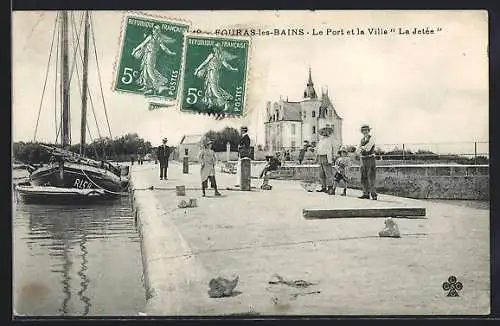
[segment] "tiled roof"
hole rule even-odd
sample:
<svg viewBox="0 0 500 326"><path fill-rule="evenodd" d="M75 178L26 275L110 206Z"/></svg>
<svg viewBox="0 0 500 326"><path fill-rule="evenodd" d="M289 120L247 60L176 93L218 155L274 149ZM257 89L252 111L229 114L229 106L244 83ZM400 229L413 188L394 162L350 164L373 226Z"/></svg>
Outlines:
<svg viewBox="0 0 500 326"><path fill-rule="evenodd" d="M184 135L180 143L183 144L198 144L202 141L203 137L203 135Z"/></svg>

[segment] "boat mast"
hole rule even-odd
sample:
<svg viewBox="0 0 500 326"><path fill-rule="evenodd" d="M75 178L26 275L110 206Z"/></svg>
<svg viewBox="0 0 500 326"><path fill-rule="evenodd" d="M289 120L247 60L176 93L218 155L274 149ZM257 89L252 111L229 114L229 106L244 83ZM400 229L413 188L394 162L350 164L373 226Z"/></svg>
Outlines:
<svg viewBox="0 0 500 326"><path fill-rule="evenodd" d="M88 82L88 58L89 36L89 11L85 11L85 15L84 22L85 26L84 35L84 43L83 66L83 71L82 94L81 124L80 151L81 156L85 155L86 132L87 114L87 104Z"/></svg>
<svg viewBox="0 0 500 326"><path fill-rule="evenodd" d="M62 123L61 144L63 149L67 149L70 145L69 132L70 132L69 119L70 119L69 114L70 104L69 85L68 52L68 15L67 11L61 11L61 27L62 44L61 55L61 76L62 110Z"/></svg>

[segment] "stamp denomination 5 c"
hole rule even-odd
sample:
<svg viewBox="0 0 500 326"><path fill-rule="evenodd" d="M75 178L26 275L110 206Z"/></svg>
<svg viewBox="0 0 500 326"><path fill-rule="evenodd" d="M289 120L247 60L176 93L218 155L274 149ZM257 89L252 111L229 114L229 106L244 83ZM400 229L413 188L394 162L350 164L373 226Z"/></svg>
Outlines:
<svg viewBox="0 0 500 326"><path fill-rule="evenodd" d="M187 35L186 40L183 82L180 107L182 111L189 111L199 113L217 113L232 116L239 116L243 114L245 98L249 50L249 40L237 38L226 38L203 35Z"/></svg>
<svg viewBox="0 0 500 326"><path fill-rule="evenodd" d="M176 100L180 81L184 35L188 29L187 24L137 16L126 16L121 51L116 72L114 90L140 94L162 98L168 100Z"/></svg>

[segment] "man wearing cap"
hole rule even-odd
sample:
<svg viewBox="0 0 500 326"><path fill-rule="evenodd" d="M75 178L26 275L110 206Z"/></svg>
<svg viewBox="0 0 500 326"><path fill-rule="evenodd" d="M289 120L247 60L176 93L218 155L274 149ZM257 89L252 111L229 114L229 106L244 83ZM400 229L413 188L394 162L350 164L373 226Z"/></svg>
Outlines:
<svg viewBox="0 0 500 326"><path fill-rule="evenodd" d="M368 124L363 124L360 129L363 136L360 142L359 151L360 156L361 160L361 181L363 189L363 195L358 198L365 199L370 199L370 195L373 200L377 200L377 195L375 187L376 172L375 155L375 144L374 137L370 133L370 128Z"/></svg>
<svg viewBox="0 0 500 326"><path fill-rule="evenodd" d="M160 163L160 180L164 180L163 179L167 180L167 176L168 162L170 154L170 147L166 145L167 143L167 138L164 138L163 141L162 145L159 146L157 150L157 157Z"/></svg>
<svg viewBox="0 0 500 326"><path fill-rule="evenodd" d="M321 128L318 133L322 137L319 141L316 148L317 162L320 166L320 177L322 188L317 192L324 192L330 195L334 195L333 186L333 168L332 168L334 148L333 149L333 144L330 138L332 131L330 128Z"/></svg>
<svg viewBox="0 0 500 326"><path fill-rule="evenodd" d="M240 178L241 173L240 169L241 165L241 158L250 158L251 155L250 138L248 135L248 129L245 125L240 128L241 135L240 142L238 146L238 158L239 156L238 165L236 171L236 186L240 186Z"/></svg>

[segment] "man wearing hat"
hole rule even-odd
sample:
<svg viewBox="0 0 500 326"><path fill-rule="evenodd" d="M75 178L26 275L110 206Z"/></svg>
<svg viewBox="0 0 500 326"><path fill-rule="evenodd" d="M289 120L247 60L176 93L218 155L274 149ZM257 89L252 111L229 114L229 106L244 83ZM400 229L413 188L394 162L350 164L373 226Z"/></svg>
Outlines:
<svg viewBox="0 0 500 326"><path fill-rule="evenodd" d="M322 192L327 193L330 195L334 195L333 186L333 172L332 168L334 148L330 136L332 132L331 128L321 128L318 132L321 137L317 145L316 152L317 158L317 162L320 166L320 177L322 188L317 192Z"/></svg>
<svg viewBox="0 0 500 326"><path fill-rule="evenodd" d="M158 147L157 152L157 159L159 160L160 164L160 180L164 180L163 179L167 180L167 176L168 162L170 154L170 147L166 145L167 143L167 138L164 138L162 143L163 144Z"/></svg>
<svg viewBox="0 0 500 326"><path fill-rule="evenodd" d="M251 155L250 138L248 134L248 129L245 125L240 128L241 136L240 141L238 147L238 155L239 159L238 164L236 171L236 186L240 186L240 177L241 173L240 168L241 164L241 158L250 158Z"/></svg>
<svg viewBox="0 0 500 326"><path fill-rule="evenodd" d="M359 150L361 161L361 181L363 188L363 195L358 198L365 199L370 199L370 195L373 200L377 200L377 194L375 188L376 171L375 156L375 144L374 137L370 133L371 128L368 124L363 124L360 129L363 136L360 142Z"/></svg>
<svg viewBox="0 0 500 326"><path fill-rule="evenodd" d="M199 155L199 159L201 163L201 171L202 191L202 195L204 198L206 194L205 191L208 186L208 179L210 182L211 186L214 190L214 196L221 196L217 188L217 182L216 184L215 174L216 154L212 148L213 142L212 140L206 140L201 151Z"/></svg>

